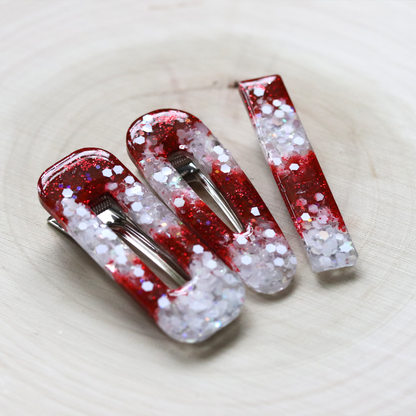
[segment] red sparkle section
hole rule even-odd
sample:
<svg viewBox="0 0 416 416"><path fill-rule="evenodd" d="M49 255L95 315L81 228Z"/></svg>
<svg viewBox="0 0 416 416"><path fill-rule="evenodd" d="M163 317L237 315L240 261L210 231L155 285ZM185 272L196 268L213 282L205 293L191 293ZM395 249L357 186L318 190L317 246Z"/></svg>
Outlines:
<svg viewBox="0 0 416 416"><path fill-rule="evenodd" d="M179 226L173 226L169 227L168 232L155 232L152 236L154 241L164 248L175 258L177 262L186 272L190 273L190 259L193 253L192 251L192 247L197 244L205 246L188 228L183 225Z"/></svg>
<svg viewBox="0 0 416 416"><path fill-rule="evenodd" d="M110 194L116 199L118 193L125 191L124 179L128 176L132 176L136 182L140 182L116 157L101 149L89 148L76 151L47 169L41 176L38 183L38 190L40 201L44 208L67 230L67 220L63 215L61 201L63 197L62 193L64 189L69 187L73 192L73 197L77 203L81 203L88 206L92 200L96 199L106 193ZM175 295L170 289L137 257L132 261L143 268L145 275L141 278L133 279L129 276L123 275L110 263L107 268L117 282L153 316L158 307L157 300L164 294ZM169 251L178 257L179 262L185 270L189 270L189 254L183 249L188 245L184 240L199 242L189 231L175 228L172 232L172 238L164 238L160 235L156 240ZM140 285L145 281L150 281L154 284L152 292L144 292ZM113 191L106 190L106 185L111 182L118 182L118 188ZM116 175L113 170L116 165L122 167L124 172ZM104 169L112 169L112 174L109 178L102 174ZM127 212L127 207L120 203L121 207Z"/></svg>
<svg viewBox="0 0 416 416"><path fill-rule="evenodd" d="M301 214L308 213L312 219L317 216L307 210L309 205L316 205L320 208L327 208L331 215L328 222L336 223L341 231L346 231L346 227L338 207L314 152L310 150L305 156L295 154L287 158L282 158L282 165L277 166L270 162L271 170L290 214L298 232L302 237L302 225ZM262 116L261 108L257 103L259 96L254 94L255 88L261 88L264 92L261 98L266 102L270 103L274 100L283 100L296 111L282 80L279 74L240 82L239 87L240 94L245 104L250 117L255 127L257 119ZM316 201L314 197L316 193L322 193L324 197L323 201ZM297 164L301 167L297 171L293 171L289 168L291 164ZM305 205L299 204L299 198L308 201Z"/></svg>
<svg viewBox="0 0 416 416"><path fill-rule="evenodd" d="M220 169L221 165L218 161L214 161L211 178L221 192L232 205L245 227L250 224L254 227L259 223L265 221L275 223L274 219L272 215L249 179L241 169L237 169L225 175ZM258 207L261 215L258 217L254 217L250 210L254 207ZM282 234L281 230L277 227L278 233Z"/></svg>
<svg viewBox="0 0 416 416"><path fill-rule="evenodd" d="M307 209L311 205L315 205L319 208L328 208L332 216L329 222L337 222L339 230L346 231L346 228L343 219L333 196L314 152L310 151L306 156L294 156L282 159L282 165L276 167L273 163L269 164L274 177L290 214L299 234L302 236L303 229L302 225L301 214L308 213L313 220L316 216ZM288 168L292 164L300 165L298 171L292 171ZM320 192L324 197L322 201L317 201L314 196ZM308 201L303 204L298 202L302 199Z"/></svg>
<svg viewBox="0 0 416 416"><path fill-rule="evenodd" d="M243 81L239 83L239 92L245 104L253 124L255 124L256 120L261 114L261 110L256 103L259 98L259 96L254 95L253 88L261 88L264 92L261 97L264 101L271 102L275 99L285 99L287 105L294 107L290 97L280 76L278 75L273 75L271 76L263 77L255 79Z"/></svg>
<svg viewBox="0 0 416 416"><path fill-rule="evenodd" d="M212 134L209 130L198 118L181 110L167 109L161 109L149 113L145 116L140 117L132 123L127 133L127 146L129 154L133 162L143 174L143 167L140 162L146 159L151 162L150 156L162 160L167 160L169 156L179 151L183 152L192 150L192 144L187 140L185 149L180 147L179 136L192 129L203 130L209 138ZM244 227L250 226L254 228L262 222L267 221L278 235L284 235L258 193L244 172L239 168L227 173L221 172L219 161L214 161L211 178L237 215ZM208 246L232 269L237 270L236 266L231 263L230 249L233 241L233 231L228 227L221 220L201 199L190 201L180 208L175 208L178 217L197 232L205 241ZM147 133L138 130L138 126L144 123L144 117L151 115L156 122L152 124L152 131ZM252 207L258 207L261 216L254 216L251 212ZM145 139L145 143L139 144L134 140L140 136Z"/></svg>
<svg viewBox="0 0 416 416"><path fill-rule="evenodd" d="M186 202L182 208L175 207L176 215L190 227L196 231L216 255L220 258L233 270L238 271L231 259L228 246L233 242L233 233L211 209L200 199L196 201L195 200L191 200L185 196L182 196Z"/></svg>

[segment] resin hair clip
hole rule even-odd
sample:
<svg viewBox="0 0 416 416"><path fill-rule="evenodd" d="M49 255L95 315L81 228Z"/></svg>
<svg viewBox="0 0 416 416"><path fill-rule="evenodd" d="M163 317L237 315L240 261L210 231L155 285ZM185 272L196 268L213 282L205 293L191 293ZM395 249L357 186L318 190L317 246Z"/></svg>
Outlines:
<svg viewBox="0 0 416 416"><path fill-rule="evenodd" d="M280 76L275 75L241 82L238 87L252 122L257 132L262 149L297 230L304 242L308 258L314 273L355 265L358 256L339 210L315 154Z"/></svg>
<svg viewBox="0 0 416 416"><path fill-rule="evenodd" d="M279 227L255 188L228 151L221 144L201 121L192 115L183 111L171 109L164 109L151 112L137 119L127 131L127 147L131 158L151 186L180 219L195 230L213 251L231 268L239 273L243 281L252 289L261 293L271 294L280 291L289 285L296 268L296 259ZM237 231L232 231L205 203L189 185L193 181L199 182L222 210Z"/></svg>
<svg viewBox="0 0 416 416"><path fill-rule="evenodd" d="M39 179L38 190L41 203L52 217L49 221L72 237L110 276L142 305L167 335L179 341L192 343L205 340L238 316L244 300L244 287L238 278L157 198L113 155L103 150L91 148L78 150L47 169ZM180 287L170 288L139 258L131 247L138 251L151 263L155 264L166 274L173 278Z"/></svg>

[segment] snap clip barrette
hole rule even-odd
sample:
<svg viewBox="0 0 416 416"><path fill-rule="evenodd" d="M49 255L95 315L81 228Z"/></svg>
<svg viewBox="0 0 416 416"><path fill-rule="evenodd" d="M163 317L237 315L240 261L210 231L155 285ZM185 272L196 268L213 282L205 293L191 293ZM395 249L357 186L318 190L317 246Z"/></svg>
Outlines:
<svg viewBox="0 0 416 416"><path fill-rule="evenodd" d="M279 227L255 188L229 152L200 120L187 112L173 109L164 109L151 112L139 118L132 124L127 133L127 147L131 158L151 186L184 223L195 230L207 244L229 267L238 272L244 282L252 289L260 293L273 294L287 287L291 281L296 269L296 259ZM234 231L217 216L188 184L195 181L199 182L222 210L236 230Z"/></svg>
<svg viewBox="0 0 416 416"><path fill-rule="evenodd" d="M51 216L49 222L68 234L121 286L150 314L165 333L178 341L192 343L204 340L238 317L244 298L244 288L238 277L196 236L114 156L105 150L90 148L76 151L47 169L41 176L38 183L38 190L41 203ZM176 281L176 288L170 287L149 268L145 262L158 266L159 270ZM140 259L136 252L140 252Z"/></svg>
<svg viewBox="0 0 416 416"><path fill-rule="evenodd" d="M358 255L319 163L291 100L280 76L274 75L252 80L242 81L239 85L240 92L247 109L253 125L257 132L262 149L297 230L305 245L308 258L314 273L355 265Z"/></svg>

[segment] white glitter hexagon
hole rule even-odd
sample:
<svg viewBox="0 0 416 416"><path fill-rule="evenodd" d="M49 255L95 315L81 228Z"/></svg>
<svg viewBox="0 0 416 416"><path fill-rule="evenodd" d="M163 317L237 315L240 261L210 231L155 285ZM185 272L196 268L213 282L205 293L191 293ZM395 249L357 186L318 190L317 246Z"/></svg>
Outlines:
<svg viewBox="0 0 416 416"><path fill-rule="evenodd" d="M255 216L260 216L260 212L258 208L259 207L253 207L250 212Z"/></svg>
<svg viewBox="0 0 416 416"><path fill-rule="evenodd" d="M133 140L133 142L138 144L140 145L145 143L145 139L144 136L139 136Z"/></svg>
<svg viewBox="0 0 416 416"><path fill-rule="evenodd" d="M173 203L176 207L180 208L184 206L185 204L185 200L182 198L176 198Z"/></svg>
<svg viewBox="0 0 416 416"><path fill-rule="evenodd" d="M68 198L72 197L73 193L73 192L70 188L66 188L62 191L62 195L66 198Z"/></svg>
<svg viewBox="0 0 416 416"><path fill-rule="evenodd" d="M102 171L103 176L107 177L111 177L113 174L112 170L107 168Z"/></svg>
<svg viewBox="0 0 416 416"><path fill-rule="evenodd" d="M226 164L225 164L221 166L221 171L225 173L229 173L231 170L230 166L229 166Z"/></svg>
<svg viewBox="0 0 416 416"><path fill-rule="evenodd" d="M284 265L284 261L283 258L276 258L273 263L277 266L280 267L282 267Z"/></svg>

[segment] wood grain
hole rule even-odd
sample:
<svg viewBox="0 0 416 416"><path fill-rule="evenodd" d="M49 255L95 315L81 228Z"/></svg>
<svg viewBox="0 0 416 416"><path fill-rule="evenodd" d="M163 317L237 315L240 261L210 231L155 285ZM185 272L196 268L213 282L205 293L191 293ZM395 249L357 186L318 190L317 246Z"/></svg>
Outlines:
<svg viewBox="0 0 416 416"><path fill-rule="evenodd" d="M2 179L0 193L0 415L257 415L268 416L283 415L414 416L416 412L416 255L415 133L416 7L415 1L161 1L42 1L0 1L0 166ZM164 107L178 107L199 116L232 153L260 191L299 258L296 281L286 293L270 298L249 293L242 318L208 342L198 346L180 345L167 339L125 293L109 280L79 247L45 225L46 213L37 201L36 182L43 170L78 147L97 146L111 151L130 167L123 138L130 123L145 112ZM336 275L313 275L261 152L236 89L232 87L235 81L276 73L282 74L346 220L361 258L356 268Z"/></svg>

